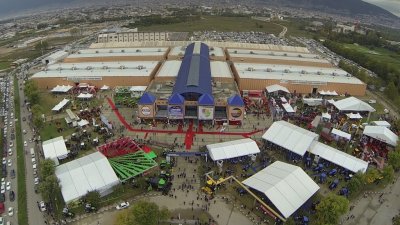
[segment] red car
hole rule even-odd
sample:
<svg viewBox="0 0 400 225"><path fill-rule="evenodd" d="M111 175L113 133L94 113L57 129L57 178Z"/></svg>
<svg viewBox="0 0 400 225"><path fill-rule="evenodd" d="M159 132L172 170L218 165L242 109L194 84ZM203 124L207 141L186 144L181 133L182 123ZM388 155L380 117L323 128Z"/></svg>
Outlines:
<svg viewBox="0 0 400 225"><path fill-rule="evenodd" d="M0 203L0 215L2 215L4 213L5 209L4 203Z"/></svg>

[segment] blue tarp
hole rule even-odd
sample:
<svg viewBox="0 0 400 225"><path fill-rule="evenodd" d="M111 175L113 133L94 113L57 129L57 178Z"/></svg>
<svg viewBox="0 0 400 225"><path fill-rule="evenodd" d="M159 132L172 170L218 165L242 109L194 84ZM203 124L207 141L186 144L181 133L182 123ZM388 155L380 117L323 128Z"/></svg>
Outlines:
<svg viewBox="0 0 400 225"><path fill-rule="evenodd" d="M233 95L235 96L230 96L232 97L228 98L228 105L233 106L244 106L244 103L242 99L239 95Z"/></svg>
<svg viewBox="0 0 400 225"><path fill-rule="evenodd" d="M176 93L172 95L171 95L168 101L168 104L171 105L183 105L185 100L182 95Z"/></svg>
<svg viewBox="0 0 400 225"><path fill-rule="evenodd" d="M155 102L156 98L156 97L148 92L145 92L140 99L138 103L139 104L153 104Z"/></svg>
<svg viewBox="0 0 400 225"><path fill-rule="evenodd" d="M202 43L200 45L200 54L193 54L195 43L189 45L186 49L184 57L176 79L176 82L174 86L173 93L183 94L188 93L207 94L212 95L212 87L211 72L209 56L209 51L208 46Z"/></svg>
<svg viewBox="0 0 400 225"><path fill-rule="evenodd" d="M199 98L198 103L200 105L214 105L214 99L211 95L207 94L204 94Z"/></svg>

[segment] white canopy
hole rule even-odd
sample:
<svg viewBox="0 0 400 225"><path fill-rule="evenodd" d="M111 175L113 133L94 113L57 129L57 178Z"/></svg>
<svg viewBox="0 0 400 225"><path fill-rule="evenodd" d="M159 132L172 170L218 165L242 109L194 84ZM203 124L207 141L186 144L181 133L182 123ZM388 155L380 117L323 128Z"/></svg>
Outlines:
<svg viewBox="0 0 400 225"><path fill-rule="evenodd" d="M290 93L288 89L287 88L277 84L272 85L268 86L267 85L266 89L268 93L270 93L280 91L287 92L285 93Z"/></svg>
<svg viewBox="0 0 400 225"><path fill-rule="evenodd" d="M381 126L389 128L391 127L391 124L386 121L374 121L370 122L374 125L379 126Z"/></svg>
<svg viewBox="0 0 400 225"><path fill-rule="evenodd" d="M243 181L243 184L263 193L273 204L285 218L289 217L303 205L310 198L319 190L319 187L300 167L279 161L277 161L255 174L249 178Z"/></svg>
<svg viewBox="0 0 400 225"><path fill-rule="evenodd" d="M65 159L68 155L68 151L65 144L63 136L59 136L59 137L48 140L43 142L42 145L43 152L45 159L49 159L54 160L57 166L59 164L58 160Z"/></svg>
<svg viewBox="0 0 400 225"><path fill-rule="evenodd" d="M303 98L303 103L309 105L309 106L313 106L322 105L322 103L323 99L321 98Z"/></svg>
<svg viewBox="0 0 400 225"><path fill-rule="evenodd" d="M358 113L353 113L355 114L352 113L348 113L350 114L346 114L348 118L353 119L362 119L363 117Z"/></svg>
<svg viewBox="0 0 400 225"><path fill-rule="evenodd" d="M102 197L114 191L112 189L115 185L119 184L119 180L106 157L99 152L96 152L56 167L55 174L60 181L61 191L65 202L68 203L82 197L91 191L98 191Z"/></svg>
<svg viewBox="0 0 400 225"><path fill-rule="evenodd" d="M340 111L345 111L362 112L366 112L364 111L371 112L375 112L375 109L367 103L354 97L350 97L337 101L334 103L332 104Z"/></svg>
<svg viewBox="0 0 400 225"><path fill-rule="evenodd" d="M87 93L81 93L76 97L79 98L86 99L94 97L93 96L93 94Z"/></svg>
<svg viewBox="0 0 400 225"><path fill-rule="evenodd" d="M310 146L313 141L318 139L318 134L314 133L302 128L289 123L285 121L277 121L272 124L270 128L266 131L262 137L263 139L273 143L295 153L299 155L303 156L305 152L309 149Z"/></svg>
<svg viewBox="0 0 400 225"><path fill-rule="evenodd" d="M287 103L288 102L285 97L280 97L281 102L283 103Z"/></svg>
<svg viewBox="0 0 400 225"><path fill-rule="evenodd" d="M389 129L387 127L379 126L365 126L363 134L373 138L379 140L392 146L397 146L398 136Z"/></svg>
<svg viewBox="0 0 400 225"><path fill-rule="evenodd" d="M319 91L320 96L321 95L330 96L337 96L338 95L336 91L327 91L321 90L323 91Z"/></svg>
<svg viewBox="0 0 400 225"><path fill-rule="evenodd" d="M330 104L334 104L335 102L335 100L333 99L331 99L326 101Z"/></svg>
<svg viewBox="0 0 400 225"><path fill-rule="evenodd" d="M210 157L214 161L228 159L242 156L255 154L260 153L260 152L259 148L257 144L254 140L248 138L246 139L242 139L231 141L221 143L211 144L210 144L206 146L209 152Z"/></svg>
<svg viewBox="0 0 400 225"><path fill-rule="evenodd" d="M106 85L104 85L99 89L102 90L108 90L110 87Z"/></svg>
<svg viewBox="0 0 400 225"><path fill-rule="evenodd" d="M330 120L331 119L331 115L329 113L325 112L323 113L322 114L322 118L325 118Z"/></svg>
<svg viewBox="0 0 400 225"><path fill-rule="evenodd" d="M83 119L78 122L78 126L82 127L88 125L89 123L87 120Z"/></svg>
<svg viewBox="0 0 400 225"><path fill-rule="evenodd" d="M333 128L331 132L332 134L348 139L346 140L351 140L351 134L344 132L335 128Z"/></svg>
<svg viewBox="0 0 400 225"><path fill-rule="evenodd" d="M58 85L52 89L51 92L58 92L65 93L67 92L73 88L73 86L69 85L61 85L63 86Z"/></svg>
<svg viewBox="0 0 400 225"><path fill-rule="evenodd" d="M282 106L287 113L294 113L295 112L291 105L287 103L283 103L285 104L282 104Z"/></svg>
<svg viewBox="0 0 400 225"><path fill-rule="evenodd" d="M63 99L63 100L54 107L53 107L52 111L57 111L57 112L61 110L61 109L65 107L65 105L70 101L67 99Z"/></svg>
<svg viewBox="0 0 400 225"><path fill-rule="evenodd" d="M134 92L145 92L145 91L147 88L147 86L132 86L129 90L129 91Z"/></svg>
<svg viewBox="0 0 400 225"><path fill-rule="evenodd" d="M364 173L367 170L368 166L368 162L362 160L346 153L329 146L319 142L315 142L311 148L309 152L335 164L342 167L355 173L360 171Z"/></svg>

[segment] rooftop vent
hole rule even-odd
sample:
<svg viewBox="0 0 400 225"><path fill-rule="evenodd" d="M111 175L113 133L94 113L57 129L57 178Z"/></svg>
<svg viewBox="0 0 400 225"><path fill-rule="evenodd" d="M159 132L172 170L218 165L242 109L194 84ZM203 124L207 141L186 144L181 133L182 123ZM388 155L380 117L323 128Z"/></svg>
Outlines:
<svg viewBox="0 0 400 225"><path fill-rule="evenodd" d="M306 74L307 73L304 69L303 71L302 69L301 74Z"/></svg>
<svg viewBox="0 0 400 225"><path fill-rule="evenodd" d="M108 66L103 66L103 69L106 70L108 69Z"/></svg>
<svg viewBox="0 0 400 225"><path fill-rule="evenodd" d="M139 49L137 49L136 52L141 52L141 50Z"/></svg>
<svg viewBox="0 0 400 225"><path fill-rule="evenodd" d="M122 65L121 64L120 69L125 69L125 67L126 66Z"/></svg>
<svg viewBox="0 0 400 225"><path fill-rule="evenodd" d="M254 71L256 70L252 67L248 67L247 70L248 71Z"/></svg>
<svg viewBox="0 0 400 225"><path fill-rule="evenodd" d="M123 53L126 51L123 49L120 51Z"/></svg>
<svg viewBox="0 0 400 225"><path fill-rule="evenodd" d="M290 70L289 69L285 69L284 72L285 73L290 73Z"/></svg>
<svg viewBox="0 0 400 225"><path fill-rule="evenodd" d="M91 70L93 68L91 66L87 66L86 68L87 70Z"/></svg>
<svg viewBox="0 0 400 225"><path fill-rule="evenodd" d="M96 49L95 53L99 53L98 49L97 51Z"/></svg>
<svg viewBox="0 0 400 225"><path fill-rule="evenodd" d="M270 68L266 68L268 69L265 71L269 72L273 72L274 71Z"/></svg>
<svg viewBox="0 0 400 225"><path fill-rule="evenodd" d="M300 58L304 57L300 54L297 56Z"/></svg>
<svg viewBox="0 0 400 225"><path fill-rule="evenodd" d="M109 53L113 53L113 50L109 50Z"/></svg>
<svg viewBox="0 0 400 225"><path fill-rule="evenodd" d="M137 69L140 70L144 69L146 68L142 65L138 65Z"/></svg>

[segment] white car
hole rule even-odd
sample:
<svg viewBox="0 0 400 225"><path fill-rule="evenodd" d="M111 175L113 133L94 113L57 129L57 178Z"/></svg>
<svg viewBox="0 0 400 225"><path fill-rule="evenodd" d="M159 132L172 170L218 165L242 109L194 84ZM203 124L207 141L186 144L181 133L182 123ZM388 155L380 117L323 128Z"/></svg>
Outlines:
<svg viewBox="0 0 400 225"><path fill-rule="evenodd" d="M129 207L129 202L123 202L121 203L115 207L117 208L115 209L119 210L124 209Z"/></svg>
<svg viewBox="0 0 400 225"><path fill-rule="evenodd" d="M5 186L3 184L1 187L1 194L4 194L6 190L5 191Z"/></svg>
<svg viewBox="0 0 400 225"><path fill-rule="evenodd" d="M13 207L9 207L8 210L8 216L10 216L10 217L14 215L14 211Z"/></svg>
<svg viewBox="0 0 400 225"><path fill-rule="evenodd" d="M36 177L34 179L34 184L37 185L39 184L39 179L40 178Z"/></svg>
<svg viewBox="0 0 400 225"><path fill-rule="evenodd" d="M24 146L27 147L27 143L28 142L24 141Z"/></svg>
<svg viewBox="0 0 400 225"><path fill-rule="evenodd" d="M3 164L4 164L8 163L7 162L6 158L4 156L3 158L3 162L2 160Z"/></svg>
<svg viewBox="0 0 400 225"><path fill-rule="evenodd" d="M12 165L12 160L10 159L8 159L8 164L7 164L10 168Z"/></svg>
<svg viewBox="0 0 400 225"><path fill-rule="evenodd" d="M10 148L14 147L13 146L13 142L10 142Z"/></svg>
<svg viewBox="0 0 400 225"><path fill-rule="evenodd" d="M23 134L26 134L27 133L26 130L23 130Z"/></svg>
<svg viewBox="0 0 400 225"><path fill-rule="evenodd" d="M6 189L7 191L11 190L11 183L9 180L6 184Z"/></svg>
<svg viewBox="0 0 400 225"><path fill-rule="evenodd" d="M11 156L12 156L13 152L11 148L10 148L8 152L8 155Z"/></svg>
<svg viewBox="0 0 400 225"><path fill-rule="evenodd" d="M46 211L46 207L44 201L40 201L42 202L39 202L40 211L43 211L41 212Z"/></svg>

